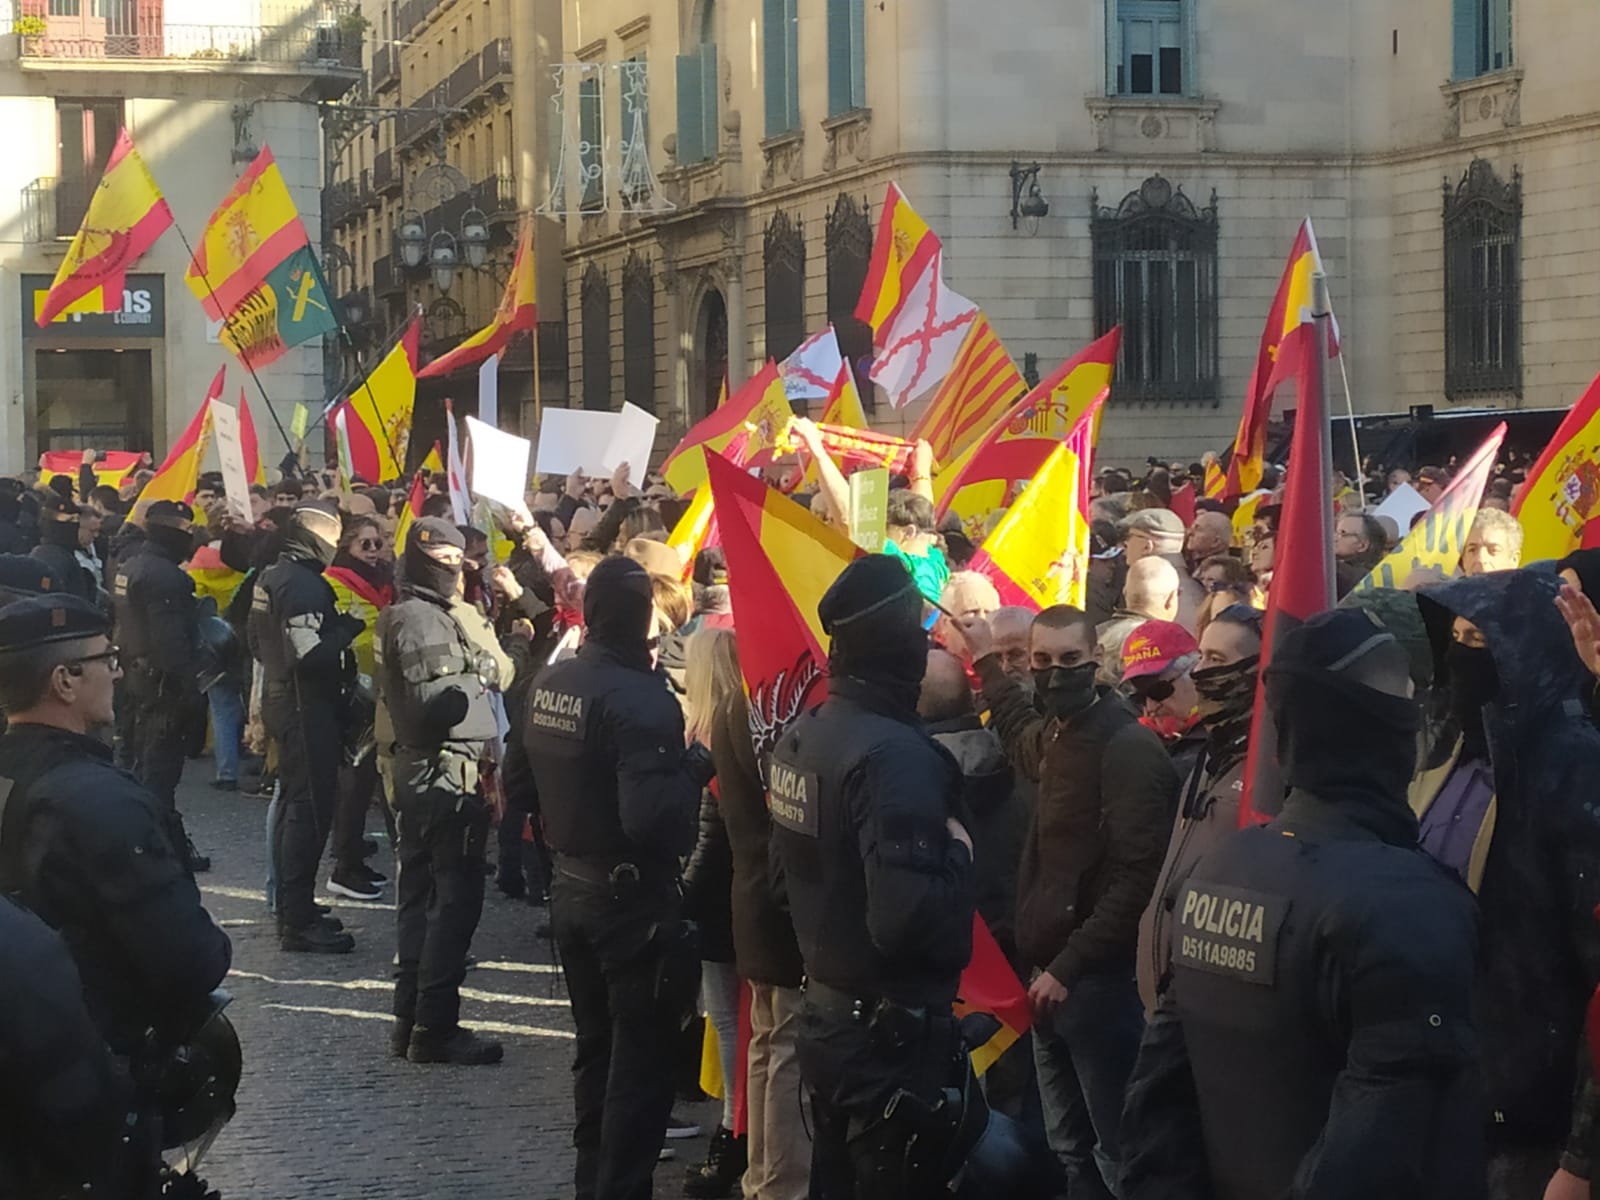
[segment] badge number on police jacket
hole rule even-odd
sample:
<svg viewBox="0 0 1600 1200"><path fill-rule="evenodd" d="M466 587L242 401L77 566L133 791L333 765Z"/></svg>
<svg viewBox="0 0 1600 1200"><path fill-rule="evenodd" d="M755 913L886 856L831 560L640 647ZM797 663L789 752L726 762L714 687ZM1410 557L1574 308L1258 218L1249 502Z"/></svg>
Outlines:
<svg viewBox="0 0 1600 1200"><path fill-rule="evenodd" d="M1217 884L1191 882L1182 889L1178 898L1178 924L1174 934L1173 957L1184 966L1269 987L1275 982L1277 938L1290 904L1287 898Z"/></svg>

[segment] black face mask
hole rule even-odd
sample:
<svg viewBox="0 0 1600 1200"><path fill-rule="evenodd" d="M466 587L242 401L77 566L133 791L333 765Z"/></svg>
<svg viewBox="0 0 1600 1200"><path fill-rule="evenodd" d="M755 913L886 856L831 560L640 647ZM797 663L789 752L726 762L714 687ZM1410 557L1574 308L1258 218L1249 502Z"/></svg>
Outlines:
<svg viewBox="0 0 1600 1200"><path fill-rule="evenodd" d="M915 710L927 664L928 638L920 623L922 600L912 592L903 600L834 632L830 653L830 673L854 678L876 689L897 708Z"/></svg>
<svg viewBox="0 0 1600 1200"><path fill-rule="evenodd" d="M1199 700L1197 707L1201 719L1209 728L1235 720L1251 712L1257 688L1259 657L1252 655L1235 663L1194 670L1191 675Z"/></svg>
<svg viewBox="0 0 1600 1200"><path fill-rule="evenodd" d="M68 549L76 550L79 545L79 522L75 520L61 521L45 520L40 523L39 531L40 541L46 544Z"/></svg>
<svg viewBox="0 0 1600 1200"><path fill-rule="evenodd" d="M192 531L168 525L152 524L147 528L147 538L151 545L165 557L176 563L181 563L190 557L194 549L194 536Z"/></svg>
<svg viewBox="0 0 1600 1200"><path fill-rule="evenodd" d="M404 562L406 583L413 587L427 590L447 600L456 596L461 570L460 566L448 566L420 550L413 551L412 546L408 544Z"/></svg>
<svg viewBox="0 0 1600 1200"><path fill-rule="evenodd" d="M1484 706L1496 698L1500 689L1498 671L1491 652L1487 647L1470 647L1454 641L1446 651L1445 663L1449 681L1450 709L1461 728L1463 740L1463 753L1469 757L1486 758L1488 751L1483 714Z"/></svg>
<svg viewBox="0 0 1600 1200"><path fill-rule="evenodd" d="M1053 666L1044 668L1036 668L1032 671L1038 701L1048 715L1064 720L1075 716L1087 709L1096 699L1096 679L1098 664L1092 660L1072 667Z"/></svg>

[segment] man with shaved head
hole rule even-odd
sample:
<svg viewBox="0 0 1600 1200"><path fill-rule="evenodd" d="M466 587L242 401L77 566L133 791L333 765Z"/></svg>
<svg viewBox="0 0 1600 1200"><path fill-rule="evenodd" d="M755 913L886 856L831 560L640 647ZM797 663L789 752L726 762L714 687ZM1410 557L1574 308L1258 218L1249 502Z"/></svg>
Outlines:
<svg viewBox="0 0 1600 1200"><path fill-rule="evenodd" d="M1135 628L1150 620L1174 622L1178 620L1181 591L1181 581L1178 571L1166 558L1151 556L1140 559L1130 567L1124 590L1123 604L1109 621L1098 626L1098 640L1101 651L1100 682L1117 687L1122 681L1122 647Z"/></svg>
<svg viewBox="0 0 1600 1200"><path fill-rule="evenodd" d="M1184 555L1192 573L1207 559L1213 556L1226 553L1232 545L1233 535L1232 523L1228 516L1220 512L1206 511L1198 513L1187 533L1184 546Z"/></svg>

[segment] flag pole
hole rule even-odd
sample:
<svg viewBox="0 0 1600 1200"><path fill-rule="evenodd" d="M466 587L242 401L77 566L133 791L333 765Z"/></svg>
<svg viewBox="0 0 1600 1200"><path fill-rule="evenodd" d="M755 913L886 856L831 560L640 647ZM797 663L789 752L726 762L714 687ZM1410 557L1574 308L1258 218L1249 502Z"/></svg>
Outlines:
<svg viewBox="0 0 1600 1200"><path fill-rule="evenodd" d="M1327 402L1328 390L1328 349L1331 344L1332 314L1326 277L1320 269L1312 275L1312 318L1314 326L1314 367L1311 375L1317 394L1315 417L1318 423L1321 468L1324 480L1331 484L1333 478L1332 463L1332 421ZM1325 532L1322 549L1325 562L1325 608L1332 608L1336 605L1335 560L1333 538L1333 499L1328 486L1317 489L1322 520L1321 527ZM1302 402L1300 407L1303 412L1307 406Z"/></svg>
<svg viewBox="0 0 1600 1200"><path fill-rule="evenodd" d="M1365 494L1365 479L1356 428L1351 391L1342 346L1339 361L1354 460L1354 466L1359 502L1359 510L1365 512L1367 505Z"/></svg>
<svg viewBox="0 0 1600 1200"><path fill-rule="evenodd" d="M271 400L253 366L241 356L240 361L254 382L268 412L285 443L286 449L293 451L294 443L274 409ZM197 260L191 243L182 229L174 219L172 226L189 255L191 265ZM220 312L221 308L206 272L201 271L199 276L205 285L208 295ZM231 318L225 314L222 319L225 327L231 326Z"/></svg>
<svg viewBox="0 0 1600 1200"><path fill-rule="evenodd" d="M371 368L364 373L360 386L368 398L377 427L391 456L391 460L399 472L399 478L404 478L404 466L390 437L375 396L370 390L370 380ZM347 329L341 321L339 328L340 336L353 355L358 353ZM396 345L405 338L411 322L417 319L415 311L402 328ZM385 351L384 359L392 351L393 347ZM382 480L369 481L378 485Z"/></svg>

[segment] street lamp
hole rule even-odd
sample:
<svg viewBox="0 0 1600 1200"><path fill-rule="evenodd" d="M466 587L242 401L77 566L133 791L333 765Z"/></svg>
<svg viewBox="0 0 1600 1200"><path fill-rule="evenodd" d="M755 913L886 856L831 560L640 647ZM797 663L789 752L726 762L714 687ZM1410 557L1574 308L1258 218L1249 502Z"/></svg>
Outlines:
<svg viewBox="0 0 1600 1200"><path fill-rule="evenodd" d="M1030 231L1036 230L1038 220L1049 214L1049 205L1042 193L1038 179L1041 165L1036 162L1026 167L1014 161L1010 169L1012 196L1011 218L1014 229L1018 228L1020 219L1026 218L1030 223Z"/></svg>
<svg viewBox="0 0 1600 1200"><path fill-rule="evenodd" d="M487 261L490 235L485 214L479 209L475 207L466 212L462 218L461 243L464 248L466 264L473 269L482 269Z"/></svg>
<svg viewBox="0 0 1600 1200"><path fill-rule="evenodd" d="M422 265L427 247L427 234L422 215L414 210L406 210L399 216L400 223L396 233L401 258L406 268L414 270Z"/></svg>
<svg viewBox="0 0 1600 1200"><path fill-rule="evenodd" d="M345 320L348 325L358 326L366 322L367 316L364 300L360 292L352 292L345 298L343 305Z"/></svg>
<svg viewBox="0 0 1600 1200"><path fill-rule="evenodd" d="M434 284L441 293L449 291L453 283L455 272L459 259L456 240L449 232L441 230L435 233L430 241L428 258Z"/></svg>

